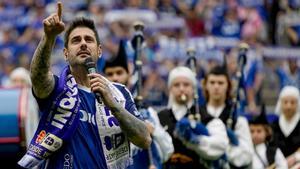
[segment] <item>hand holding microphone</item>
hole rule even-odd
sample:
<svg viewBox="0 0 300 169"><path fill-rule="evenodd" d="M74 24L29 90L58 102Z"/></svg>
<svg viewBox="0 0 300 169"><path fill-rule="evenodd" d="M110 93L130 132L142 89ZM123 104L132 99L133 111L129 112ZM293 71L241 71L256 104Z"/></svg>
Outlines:
<svg viewBox="0 0 300 169"><path fill-rule="evenodd" d="M89 57L85 60L85 65L87 72L88 70L88 75L90 78L91 81L94 77L93 78L92 74L96 74L97 72L95 62L91 59L93 58ZM101 93L97 91L93 91L98 102L98 103L102 104ZM92 89L92 85L91 83L91 87Z"/></svg>
<svg viewBox="0 0 300 169"><path fill-rule="evenodd" d="M115 106L116 104L116 102L111 93L111 91L108 85L108 81L101 75L98 73L97 72L95 63L90 56L85 61L85 66L88 73L89 73L88 76L90 79L90 85L92 92L94 92L96 98L98 102L98 103L103 104L103 102L104 102L106 106L110 107L110 108Z"/></svg>

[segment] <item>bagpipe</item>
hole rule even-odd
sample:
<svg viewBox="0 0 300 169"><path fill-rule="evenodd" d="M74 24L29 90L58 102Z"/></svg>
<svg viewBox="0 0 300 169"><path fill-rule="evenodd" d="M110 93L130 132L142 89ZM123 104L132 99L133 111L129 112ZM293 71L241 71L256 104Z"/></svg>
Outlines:
<svg viewBox="0 0 300 169"><path fill-rule="evenodd" d="M143 63L142 60L142 45L144 41L143 31L144 29L144 25L143 23L138 21L134 23L134 29L135 31L134 36L131 42L131 44L134 50L134 59L135 73L137 74L136 89L136 94L135 101L138 109L139 111L142 107L143 109L143 103L142 88L143 84L142 77L143 79L142 70Z"/></svg>
<svg viewBox="0 0 300 169"><path fill-rule="evenodd" d="M227 103L230 108L229 111L229 116L226 120L225 123L227 134L231 145L235 146L239 145L239 141L234 131L237 120L240 115L241 111L241 106L242 102L246 100L246 93L245 80L244 69L247 62L247 54L249 46L245 43L241 43L239 46L238 55L237 62L238 60L238 68L235 75L236 80L235 78L236 85L233 85L232 93L232 97L231 99L226 101L226 105ZM224 66L226 66L227 62L226 63L226 58L224 55Z"/></svg>
<svg viewBox="0 0 300 169"><path fill-rule="evenodd" d="M241 101L246 98L245 80L244 69L247 62L247 52L249 47L246 43L242 43L239 47L238 60L238 64L239 66L235 76L236 76L236 80L237 84L236 86L233 90L233 96L230 101L229 99L231 110L230 108L229 117L226 121L225 124L227 128L233 130L234 126L235 121L236 122L237 118L240 113ZM194 113L191 113L191 110L189 109L187 105L186 105L188 112L188 117L193 127L195 122L201 122L201 116L199 111L200 111L198 102L199 96L197 88L198 84L194 87L194 97L193 104L195 108ZM197 67L196 62L197 64L196 55L196 50L190 47L187 51L187 55L188 57L187 62L188 67L194 72L196 78L197 71ZM181 98L182 101L186 102L187 97L184 95L182 95ZM226 59L224 55L224 65L222 66L226 66Z"/></svg>
<svg viewBox="0 0 300 169"><path fill-rule="evenodd" d="M241 44L239 48L238 63L239 67L236 75L237 79L237 85L234 92L232 100L228 100L230 108L229 111L229 117L227 118L225 123L226 127L227 134L231 144L236 147L239 143L238 139L234 131L234 127L236 122L239 115L239 111L241 99L243 99L246 95L245 87L244 70L247 60L246 56L248 49L248 44ZM198 144L199 140L196 138L200 135L205 135L209 136L209 132L205 125L201 121L200 109L199 109L197 84L194 89L194 98L193 102L195 109L193 113L191 111L188 107L188 105L186 105L188 112L188 118L184 118L177 122L175 132L174 132L179 139L187 141L191 143ZM196 74L196 52L192 49L187 49L188 61L188 65L192 71ZM222 164L226 164L227 158L225 153L221 158L221 159L214 162L216 166L222 166ZM186 101L186 96L181 96L182 101ZM224 55L224 66L226 66L226 59Z"/></svg>
<svg viewBox="0 0 300 169"><path fill-rule="evenodd" d="M144 119L152 122L151 117L151 116L147 107L144 103L144 99L142 95L143 83L143 78L142 69L143 65L142 58L142 54L144 38L143 33L144 28L144 24L142 22L138 21L136 22L135 22L133 27L134 27L135 32L133 37L131 41L131 44L134 50L134 67L135 71L133 76L137 76L135 84L135 89L136 95L134 99L138 110L143 118ZM148 154L141 154L139 155L140 160L138 159L138 163L143 163L142 159L140 157L144 157L148 158L148 165L149 163L148 169L155 169L162 168L160 161L157 156L154 155L159 153L157 153L157 149L155 146L153 142L152 141L151 147L146 150ZM141 167L141 165L145 165L147 164L142 164L138 167Z"/></svg>
<svg viewBox="0 0 300 169"><path fill-rule="evenodd" d="M246 93L245 80L244 69L247 62L247 54L249 46L245 43L243 43L239 45L238 60L238 69L236 73L236 81L237 83L236 88L233 88L233 95L231 101L231 109L229 117L226 122L226 127L233 130L234 126L234 119L235 121L240 113L242 101L246 99ZM224 57L224 61L226 65L226 60Z"/></svg>
<svg viewBox="0 0 300 169"><path fill-rule="evenodd" d="M225 123L227 135L232 146L237 146L239 145L239 141L237 136L234 131L235 131L235 126L237 122L239 116L240 116L242 100L246 100L246 93L245 80L244 69L247 62L247 54L249 46L245 43L243 43L239 45L238 58L238 69L235 76L236 76L236 80L237 84L233 90L233 94L231 100L227 101L230 107L229 116L226 121ZM225 154L223 155L223 159L219 160L219 164L221 161L221 165L227 164L229 168L239 168L241 169L250 167L248 165L239 167L237 167L231 164L227 159L227 155ZM226 67L226 59L224 55L224 64Z"/></svg>
<svg viewBox="0 0 300 169"><path fill-rule="evenodd" d="M190 120L201 121L200 108L198 102L199 97L198 88L198 83L197 80L194 89L193 105L195 106L195 115L191 114L191 112L187 112L189 113L188 117ZM188 60L187 61L188 65L193 72L196 79L197 79L197 65L196 54L196 50L193 48L188 48L187 51ZM188 109L189 111L191 110L189 109Z"/></svg>
<svg viewBox="0 0 300 169"><path fill-rule="evenodd" d="M192 110L188 105L187 96L183 94L180 98L182 102L186 103L185 106L187 110L187 118L183 118L176 123L175 132L174 130L174 135L180 139L183 140L196 144L198 144L198 141L197 136L202 135L209 135L208 129L206 127L201 121L200 106L198 101L199 99L198 87L198 83L196 79L196 82L196 83L193 89L193 105L194 109ZM196 50L192 47L187 49L186 54L188 58L187 61L187 67L190 68L196 78L197 74L197 69Z"/></svg>

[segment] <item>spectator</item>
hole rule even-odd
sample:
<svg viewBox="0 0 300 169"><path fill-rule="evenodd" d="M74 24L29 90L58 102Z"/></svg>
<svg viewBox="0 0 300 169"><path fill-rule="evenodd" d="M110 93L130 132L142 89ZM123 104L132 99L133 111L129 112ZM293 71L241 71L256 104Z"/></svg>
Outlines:
<svg viewBox="0 0 300 169"><path fill-rule="evenodd" d="M240 19L238 15L238 7L236 6L227 6L224 12L224 18L223 18L215 23L213 23L212 34L216 36L227 37L236 38L240 39L241 37L241 32L243 23Z"/></svg>
<svg viewBox="0 0 300 169"><path fill-rule="evenodd" d="M160 75L159 73L158 66L154 65L150 68L150 72L152 73L149 73L144 83L144 85L143 94L146 100L145 100L149 105L158 106L165 106L167 103L167 88L166 84L164 80Z"/></svg>
<svg viewBox="0 0 300 169"><path fill-rule="evenodd" d="M26 87L31 88L31 82L30 75L29 71L22 67L17 67L19 68L14 69L11 73L9 77L9 81L7 85L9 86L16 87Z"/></svg>
<svg viewBox="0 0 300 169"><path fill-rule="evenodd" d="M292 85L300 89L300 66L299 68L297 61L299 60L296 58L289 58L287 61L287 68L285 69L281 67L279 67L276 69L276 73L279 79L280 83L281 90L284 86L291 85Z"/></svg>

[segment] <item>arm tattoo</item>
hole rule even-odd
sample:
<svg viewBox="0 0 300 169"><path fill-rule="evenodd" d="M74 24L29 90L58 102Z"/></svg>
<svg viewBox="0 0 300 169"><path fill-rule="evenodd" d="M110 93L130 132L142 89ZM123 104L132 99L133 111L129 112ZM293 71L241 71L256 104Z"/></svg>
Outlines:
<svg viewBox="0 0 300 169"><path fill-rule="evenodd" d="M40 98L46 98L52 91L54 87L55 83L54 78L51 72L50 71L50 58L52 50L53 47L55 42L55 38L50 39L43 36L43 37L35 51L33 58L31 62L30 70L32 83L33 85L33 89L36 96Z"/></svg>
<svg viewBox="0 0 300 169"><path fill-rule="evenodd" d="M144 148L149 148L151 143L151 139L150 134L144 122L140 120L127 111L126 109L120 106L116 106L116 107L109 108L113 114L118 120L120 124L120 126L122 130L127 136L131 142L140 147L146 149Z"/></svg>

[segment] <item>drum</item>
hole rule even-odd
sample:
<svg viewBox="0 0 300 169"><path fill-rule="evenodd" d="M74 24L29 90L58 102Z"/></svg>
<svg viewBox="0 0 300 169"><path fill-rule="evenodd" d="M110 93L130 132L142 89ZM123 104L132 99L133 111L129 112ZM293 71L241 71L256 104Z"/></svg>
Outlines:
<svg viewBox="0 0 300 169"><path fill-rule="evenodd" d="M38 110L37 105L33 96L30 88L0 88L0 157L1 161L4 159L8 160L13 159L17 159L24 154L37 127L38 121Z"/></svg>

